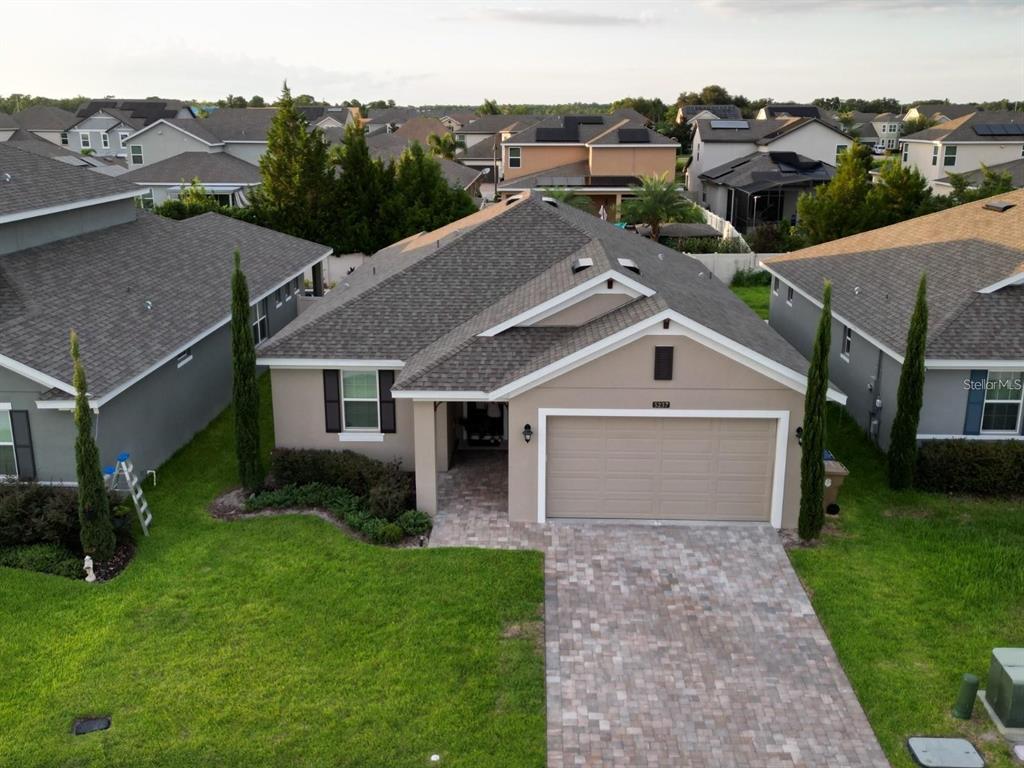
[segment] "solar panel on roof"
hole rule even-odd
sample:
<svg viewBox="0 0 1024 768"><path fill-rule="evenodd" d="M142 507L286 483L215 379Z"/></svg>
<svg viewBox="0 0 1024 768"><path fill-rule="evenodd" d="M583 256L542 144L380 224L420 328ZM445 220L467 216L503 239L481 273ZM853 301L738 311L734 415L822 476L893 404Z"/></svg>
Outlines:
<svg viewBox="0 0 1024 768"><path fill-rule="evenodd" d="M536 129L536 140L539 142L573 142L578 141L578 129L574 128L548 127L540 127Z"/></svg>
<svg viewBox="0 0 1024 768"><path fill-rule="evenodd" d="M634 143L650 143L650 138L646 129L628 128L622 128L617 131L619 143L633 144Z"/></svg>
<svg viewBox="0 0 1024 768"><path fill-rule="evenodd" d="M713 129L747 129L749 125L748 121L744 120L710 120L710 127Z"/></svg>
<svg viewBox="0 0 1024 768"><path fill-rule="evenodd" d="M974 126L974 130L977 135L992 136L1024 136L1024 124L1010 123L1004 124L986 124Z"/></svg>

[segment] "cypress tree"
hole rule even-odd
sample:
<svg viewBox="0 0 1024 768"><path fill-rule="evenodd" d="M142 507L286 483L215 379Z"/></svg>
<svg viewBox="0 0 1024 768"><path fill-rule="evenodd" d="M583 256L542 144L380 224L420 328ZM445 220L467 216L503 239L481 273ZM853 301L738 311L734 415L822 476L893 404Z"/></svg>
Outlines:
<svg viewBox="0 0 1024 768"><path fill-rule="evenodd" d="M259 395L256 377L255 346L251 323L249 296L246 277L240 266L240 252L236 249L234 253L234 270L232 280L232 316L231 320L233 367L233 399L235 410L235 438L239 477L243 488L249 492L255 492L261 487L263 479L260 452L259 417Z"/></svg>
<svg viewBox="0 0 1024 768"><path fill-rule="evenodd" d="M801 494L798 527L800 538L806 541L816 538L820 533L823 523L824 464L823 459L827 395L829 376L829 356L831 340L831 282L825 281L822 310L807 377L802 435L801 478Z"/></svg>
<svg viewBox="0 0 1024 768"><path fill-rule="evenodd" d="M922 274L919 284L915 306L908 331L904 361L902 366L897 395L897 409L892 428L888 457L888 475L890 487L896 489L909 488L913 483L917 451L917 431L922 404L925 375L925 352L927 335L928 311L926 296L926 276Z"/></svg>
<svg viewBox="0 0 1024 768"><path fill-rule="evenodd" d="M78 486L78 509L80 525L80 536L83 552L98 561L107 561L113 556L116 546L116 540L111 521L108 496L100 466L99 452L94 439L92 413L88 400L86 376L80 358L78 336L73 330L70 336L70 350L73 363L73 382L76 392L74 418L77 431L75 445L76 471Z"/></svg>

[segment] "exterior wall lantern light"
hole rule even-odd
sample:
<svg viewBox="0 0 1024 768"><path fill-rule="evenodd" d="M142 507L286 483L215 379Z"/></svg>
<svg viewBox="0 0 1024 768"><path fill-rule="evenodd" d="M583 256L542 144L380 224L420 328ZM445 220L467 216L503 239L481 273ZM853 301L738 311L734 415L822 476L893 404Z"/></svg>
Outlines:
<svg viewBox="0 0 1024 768"><path fill-rule="evenodd" d="M795 431L795 436L799 445L802 445L803 430L802 426L798 426Z"/></svg>
<svg viewBox="0 0 1024 768"><path fill-rule="evenodd" d="M533 434L533 430L531 425L528 422L524 427L522 433L524 439L527 444L531 441Z"/></svg>

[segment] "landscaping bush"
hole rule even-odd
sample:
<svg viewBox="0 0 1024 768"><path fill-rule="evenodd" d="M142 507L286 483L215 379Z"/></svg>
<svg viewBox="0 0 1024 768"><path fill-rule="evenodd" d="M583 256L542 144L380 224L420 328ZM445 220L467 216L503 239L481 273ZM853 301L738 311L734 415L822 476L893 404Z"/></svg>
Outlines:
<svg viewBox="0 0 1024 768"><path fill-rule="evenodd" d="M773 277L767 271L757 268L741 268L736 271L731 281L731 287L756 287L769 286Z"/></svg>
<svg viewBox="0 0 1024 768"><path fill-rule="evenodd" d="M0 549L0 566L46 573L73 579L84 579L83 563L75 554L60 544L38 543L39 544L21 545Z"/></svg>
<svg viewBox="0 0 1024 768"><path fill-rule="evenodd" d="M0 548L32 544L55 544L76 554L81 553L80 526L77 505L77 491L70 488L29 483L0 483ZM118 506L122 501L114 494L110 494L111 509Z"/></svg>
<svg viewBox="0 0 1024 768"><path fill-rule="evenodd" d="M336 488L319 483L311 483L303 486L289 485L258 493L246 501L246 507L250 510L273 508L279 509L286 508L325 508L339 495L350 495L344 489Z"/></svg>
<svg viewBox="0 0 1024 768"><path fill-rule="evenodd" d="M916 485L923 490L982 496L1024 496L1024 442L1015 440L987 441L953 439L945 440L923 441L919 450L916 473Z"/></svg>
<svg viewBox="0 0 1024 768"><path fill-rule="evenodd" d="M404 534L400 526L396 523L390 522L385 522L377 531L377 536L370 540L377 544L390 545L398 544L404 538Z"/></svg>
<svg viewBox="0 0 1024 768"><path fill-rule="evenodd" d="M395 522L403 512L409 508L412 492L412 485L408 476L396 462L385 465L369 489L368 498L369 511L371 516L381 518L391 522Z"/></svg>
<svg viewBox="0 0 1024 768"><path fill-rule="evenodd" d="M275 487L291 485L302 486L317 483L344 488L358 496L364 497L368 495L370 488L387 469L387 464L348 450L339 451L304 449L277 449L272 452L271 465L271 474Z"/></svg>
<svg viewBox="0 0 1024 768"><path fill-rule="evenodd" d="M418 536L428 533L432 528L432 520L430 516L425 513L415 509L411 509L403 513L398 519L398 524L406 535L411 536Z"/></svg>
<svg viewBox="0 0 1024 768"><path fill-rule="evenodd" d="M661 238L661 242L680 252L694 254L731 253L746 253L747 249L739 238L691 237L689 238Z"/></svg>

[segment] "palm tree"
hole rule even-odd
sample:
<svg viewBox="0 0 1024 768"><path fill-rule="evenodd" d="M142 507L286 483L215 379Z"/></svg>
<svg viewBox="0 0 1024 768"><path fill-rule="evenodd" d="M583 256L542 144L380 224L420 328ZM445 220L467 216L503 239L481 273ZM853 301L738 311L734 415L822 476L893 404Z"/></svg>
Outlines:
<svg viewBox="0 0 1024 768"><path fill-rule="evenodd" d="M437 156L448 159L453 159L458 149L465 149L465 143L455 138L454 134L446 132L442 134L430 134L428 137L428 145L431 153Z"/></svg>
<svg viewBox="0 0 1024 768"><path fill-rule="evenodd" d="M583 195L578 194L566 187L552 187L543 189L543 196L551 198L557 201L593 214L593 207L591 199Z"/></svg>
<svg viewBox="0 0 1024 768"><path fill-rule="evenodd" d="M704 220L699 208L681 197L675 180L667 173L641 177L640 185L631 187L632 198L623 201L621 208L623 220L635 224L645 224L651 227L651 238L657 242L663 224L670 222L700 222Z"/></svg>
<svg viewBox="0 0 1024 768"><path fill-rule="evenodd" d="M496 100L485 99L482 105L477 110L477 115L495 115L502 114Z"/></svg>

